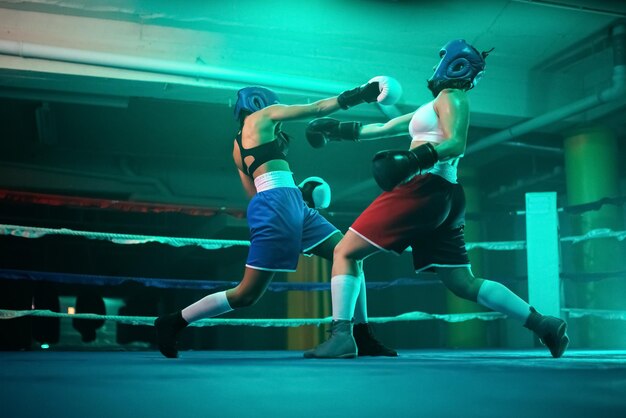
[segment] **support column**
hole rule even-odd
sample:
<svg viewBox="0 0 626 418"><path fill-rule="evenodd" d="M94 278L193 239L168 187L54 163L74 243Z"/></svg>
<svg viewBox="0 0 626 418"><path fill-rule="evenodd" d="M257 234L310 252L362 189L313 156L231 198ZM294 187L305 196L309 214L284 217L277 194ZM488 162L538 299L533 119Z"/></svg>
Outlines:
<svg viewBox="0 0 626 418"><path fill-rule="evenodd" d="M474 348L483 348L488 345L487 336L487 324L479 319L465 322L447 324L447 345L451 347ZM464 188L466 200L466 212L477 213L481 210L481 192L476 179L476 175L473 171L463 170L463 177L460 181ZM487 310L479 304L457 297L451 292L446 290L447 313L460 313L481 312ZM482 235L480 221L474 220L466 220L465 237L466 242L476 242L481 241ZM473 249L469 253L473 273L477 277L482 277L483 254L481 249Z"/></svg>
<svg viewBox="0 0 626 418"><path fill-rule="evenodd" d="M560 253L560 247L558 229L557 204L557 197L555 192L546 192L542 193L526 193L526 231L529 304L543 314L557 317L561 317Z"/></svg>
<svg viewBox="0 0 626 418"><path fill-rule="evenodd" d="M568 204L573 205L588 203L607 197L614 197L620 195L618 166L619 158L617 139L609 129L598 127L588 127L571 133L565 138L565 162ZM594 309L623 310L626 291L626 281L617 277L590 283L566 283L571 290L567 293L570 300L565 301L568 307ZM624 269L624 245L614 238L588 240L578 244L568 244L568 251L575 251L576 271L583 273L618 271ZM623 348L626 344L626 325L621 322L591 318L578 319L579 342L576 346L596 348ZM623 218L620 207L605 205L600 210L586 212L579 215L570 215L574 234L584 234L597 228L623 229Z"/></svg>

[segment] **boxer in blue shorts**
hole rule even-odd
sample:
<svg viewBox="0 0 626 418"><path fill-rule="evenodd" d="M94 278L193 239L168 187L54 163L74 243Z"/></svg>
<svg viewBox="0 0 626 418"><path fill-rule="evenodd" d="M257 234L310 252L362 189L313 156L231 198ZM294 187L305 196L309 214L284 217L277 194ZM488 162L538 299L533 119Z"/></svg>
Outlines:
<svg viewBox="0 0 626 418"><path fill-rule="evenodd" d="M485 59L490 51L480 52L463 40L457 39L447 43L439 51L440 60L428 82L428 87L435 98L413 112L395 118L384 124L359 125L352 137L336 135L328 128L334 123L329 117L311 121L306 132L307 138L313 147L321 147L330 141L341 140L361 141L404 136L411 136L410 150L388 150L377 153L373 161L373 174L379 186L384 190L356 220L335 249L331 282L336 282L341 289L337 293L343 300L344 314L333 324L334 332L328 340L304 355L309 358L342 358L351 340L346 313L351 311L355 298L358 267L363 259L381 251L400 253L411 246L415 271L432 270L449 290L459 297L473 301L518 320L527 328L533 331L548 348L553 357L561 357L569 344L565 322L559 318L543 315L500 283L476 277L472 273L464 239L465 200L462 185L457 182L457 166L465 151L469 122L469 106L467 91L473 88L483 76Z"/></svg>
<svg viewBox="0 0 626 418"><path fill-rule="evenodd" d="M178 356L177 341L179 332L191 322L220 315L235 309L251 306L263 295L276 272L292 272L296 270L300 253L316 255L332 260L334 249L343 235L311 206L323 207L325 185L321 179L311 178L296 187L287 158L290 137L281 130L281 123L285 121L318 117L365 102L388 101L391 96L387 77L375 77L370 82L336 96L305 105L282 105L273 91L262 87L249 87L239 90L234 114L241 126L233 144L233 156L243 187L251 199L247 211L250 234L250 247L243 278L236 287L209 295L181 310L158 318L155 322L158 348L165 357L174 358ZM360 279L357 305L352 314L360 324L355 329L355 337L348 357L356 357L358 347L360 355L397 356L396 352L382 345L373 335L367 321L365 287L361 264L357 268ZM350 123L338 127L337 134L351 134L357 125Z"/></svg>

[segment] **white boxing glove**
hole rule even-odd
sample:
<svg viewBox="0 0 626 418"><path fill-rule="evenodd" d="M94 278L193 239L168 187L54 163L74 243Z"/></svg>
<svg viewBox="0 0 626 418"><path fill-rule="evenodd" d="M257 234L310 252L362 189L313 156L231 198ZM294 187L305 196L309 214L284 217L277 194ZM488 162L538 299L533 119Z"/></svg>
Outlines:
<svg viewBox="0 0 626 418"><path fill-rule="evenodd" d="M304 200L310 208L319 209L325 209L330 205L331 199L331 190L329 184L320 177L308 177L299 184L298 187L302 193Z"/></svg>
<svg viewBox="0 0 626 418"><path fill-rule="evenodd" d="M368 81L370 83L375 82L379 82L379 89L380 93L377 98L377 102L383 105L392 105L398 102L402 94L402 88L399 82L395 79L391 77L387 76L377 76Z"/></svg>

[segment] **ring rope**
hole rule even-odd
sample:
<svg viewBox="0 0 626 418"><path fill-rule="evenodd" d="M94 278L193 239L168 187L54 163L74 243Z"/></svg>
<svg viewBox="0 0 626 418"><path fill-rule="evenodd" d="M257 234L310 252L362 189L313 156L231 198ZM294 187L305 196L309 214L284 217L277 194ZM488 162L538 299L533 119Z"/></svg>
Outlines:
<svg viewBox="0 0 626 418"><path fill-rule="evenodd" d="M96 239L107 240L119 244L143 244L149 242L156 242L177 247L196 245L208 250L213 250L236 246L249 246L251 242L243 240L223 240L192 238L172 237L111 233L72 230L65 228L58 229L52 228L31 227L12 225L6 225L0 224L0 233L3 235L10 235L25 238L40 238L46 235L60 235L79 236L91 239Z"/></svg>
<svg viewBox="0 0 626 418"><path fill-rule="evenodd" d="M601 228L592 230L583 235L566 237L562 238L561 237L561 241L570 242L573 244L579 243L590 239L605 238L615 238L622 242L626 237L626 231L614 231L608 228Z"/></svg>
<svg viewBox="0 0 626 418"><path fill-rule="evenodd" d="M65 284L97 286L116 286L132 284L136 283L146 287L165 289L210 290L238 286L239 281L173 279L94 275L6 269L0 269L0 279L13 280L27 280L37 282L43 282ZM384 289L399 286L425 286L441 284L440 279L428 279L435 273L421 272L418 278L410 277L401 277L387 281L366 281L367 289ZM272 281L267 289L275 292L299 290L304 291L330 291L330 282L294 282ZM596 282L611 278L626 278L626 270L619 271L584 273L560 273L560 279L578 282ZM527 281L527 276L514 276L516 277L498 278L498 282L505 284Z"/></svg>
<svg viewBox="0 0 626 418"><path fill-rule="evenodd" d="M36 317L106 320L133 325L153 325L156 317L104 315L85 313L71 314L54 312L47 310L8 310L0 309L0 319L13 319L31 316ZM326 318L260 319L228 318L212 318L195 321L189 326L218 326L222 325L237 326L280 327L296 327L308 325L316 325L329 324L333 321L331 316ZM487 312L452 314L430 314L422 312L409 312L397 316L373 318L368 318L369 322L378 323L399 322L429 320L440 320L455 323L476 319L488 321L505 318L505 315L495 312Z"/></svg>
<svg viewBox="0 0 626 418"><path fill-rule="evenodd" d="M193 245L199 246L208 250L213 250L225 248L233 246L249 246L251 242L243 240L228 240L170 237L96 232L75 230L64 228L47 228L0 224L0 234L7 235L16 236L24 238L40 238L46 235L59 235L80 236L92 239L108 240L118 244L141 244L149 242L157 242L177 247ZM465 244L468 250L479 248L495 250L517 250L525 248L525 241L514 241L508 242L504 242L489 242L469 243Z"/></svg>
<svg viewBox="0 0 626 418"><path fill-rule="evenodd" d="M103 315L86 313L71 314L54 312L47 310L10 310L0 309L0 319L12 319L28 317L65 318L96 320L107 320L132 325L153 325L156 317L138 316ZM224 325L233 326L280 327L296 327L310 325L318 326L332 323L332 317L325 318L261 319L227 318L214 318L204 319L191 323L190 326L220 326ZM506 315L496 312L485 312L454 314L432 314L416 311L393 316L369 318L368 322L377 323L401 322L430 320L440 320L451 323L463 322L476 319L487 321L506 319ZM560 310L571 318L594 317L611 320L626 320L626 311L597 310L565 308Z"/></svg>
<svg viewBox="0 0 626 418"><path fill-rule="evenodd" d="M590 316L604 319L615 320L626 320L626 311L607 310L591 309L584 309L564 308L560 311L567 313L570 318L581 318Z"/></svg>
<svg viewBox="0 0 626 418"><path fill-rule="evenodd" d="M23 310L0 309L0 319L12 319L28 317L90 319L112 321L132 325L153 325L156 317L152 316L136 316L102 315L86 313L71 314L55 312L41 309ZM316 325L329 324L333 321L331 316L324 318L297 318L275 319L269 318L265 319L259 318L214 318L202 319L189 325L198 327L225 325L265 327L298 327L306 325ZM479 312L455 314L431 314L417 311L409 312L394 316L388 316L368 319L369 322L381 324L392 322L399 322L437 320L453 323L469 321L475 319L486 321L493 321L499 319L505 319L507 316L498 312ZM598 318L614 320L626 320L626 311L617 311L598 309L581 309L565 308L560 310L571 318L582 318L590 316Z"/></svg>
<svg viewBox="0 0 626 418"><path fill-rule="evenodd" d="M168 204L159 204L144 202L111 200L72 196L35 193L13 190L0 189L0 200L12 202L41 204L51 206L92 207L122 211L148 212L159 213L174 212L189 215L210 217L222 212L239 218L245 217L245 209L228 210L224 208L212 208L193 206L184 206ZM558 212L564 212L572 214L578 214L590 211L596 211L607 205L623 206L626 202L626 195L622 196L604 197L591 202L558 208ZM500 215L510 216L515 215L525 215L525 211L493 212L481 209L480 213L466 212L466 219L473 220ZM330 211L328 215L333 216L342 212Z"/></svg>
<svg viewBox="0 0 626 418"><path fill-rule="evenodd" d="M466 250L480 249L502 251L507 251L522 250L526 249L526 241L501 241L497 242L486 242L466 243Z"/></svg>
<svg viewBox="0 0 626 418"><path fill-rule="evenodd" d="M626 196L620 196L616 197L604 197L594 201L582 204L573 205L557 208L557 213L565 213L573 215L577 215L591 211L596 211L601 209L605 205L609 205L621 206L626 203ZM526 210L518 210L514 212L510 212L510 214L521 215L526 215Z"/></svg>
<svg viewBox="0 0 626 418"><path fill-rule="evenodd" d="M195 245L208 250L214 250L236 246L249 246L251 242L242 240L224 240L110 233L79 231L63 228L59 229L21 226L0 224L0 234L29 238L39 238L50 234L59 235L81 236L86 238L106 240L119 244L141 244L151 242L156 242L176 247ZM155 317L104 315L84 313L75 314L59 313L46 310L25 310L21 311L0 309L0 319L11 319L31 316L36 317L107 320L134 325L153 325ZM193 326L209 326L228 325L270 327L296 327L306 325L314 325L331 324L332 317L322 318L278 319L245 319L213 318L200 320L191 324ZM454 314L429 314L422 312L410 312L400 315L388 317L370 318L369 321L375 323L428 320L441 320L447 322L461 322L475 319L492 320L506 318L506 315L495 312L489 312ZM96 277L104 284L119 284L129 281L142 281L147 285L158 287L169 287L162 282L171 282L168 286L186 288L191 285L201 289L232 285L238 282L150 279L130 278L126 277L86 276L92 279ZM626 311L598 310L566 308L560 310L571 318L581 318L590 316L612 320L626 320ZM615 231L605 228L590 231L583 235L560 238L560 241L575 244L592 239L613 238L622 241L626 239L626 231ZM468 250L479 248L490 250L526 250L526 241L504 241L502 242L482 242L465 244ZM559 208L559 212L580 213L590 210L597 210L606 204L623 204L624 197L617 198L604 198L595 202L563 208ZM270 290L302 290L304 285L308 290L329 290L329 283L284 283L275 282L270 285ZM381 288L402 285L429 284L434 281L402 278L389 282L368 282L368 288ZM619 273L600 273L605 276L620 274ZM65 276L80 276L63 274Z"/></svg>
<svg viewBox="0 0 626 418"><path fill-rule="evenodd" d="M226 240L193 238L171 237L127 234L109 233L86 231L80 231L63 228L58 229L52 228L30 227L14 225L8 225L0 224L0 234L7 235L16 236L24 238L40 238L46 235L59 235L80 236L92 239L97 239L108 240L118 244L141 244L149 242L157 242L177 247L193 245L199 246L208 250L213 250L225 248L233 246L249 246L251 242L243 240ZM466 246L468 250L479 248L504 251L525 249L526 245L524 241L506 241L502 242L489 242L467 243Z"/></svg>
<svg viewBox="0 0 626 418"><path fill-rule="evenodd" d="M621 271L601 272L573 273L561 273L560 276L561 279L566 280L565 279L578 282L595 282L603 280L610 278L626 278L626 269Z"/></svg>
<svg viewBox="0 0 626 418"><path fill-rule="evenodd" d="M167 289L177 289L210 290L220 288L236 287L240 282L237 281L203 280L173 279L147 278L136 277L89 275L69 273L58 273L20 270L0 269L0 279L40 281L64 284L80 284L94 286L117 286L132 283L137 283L147 287ZM418 286L440 284L441 280L421 278L402 277L387 281L366 281L367 289L382 289L400 286ZM276 292L297 290L318 291L325 291L330 290L330 282L290 282L272 281L268 286L267 290ZM502 284L516 281L523 281L525 277L517 277L512 279L498 280ZM434 275L430 273L422 273L422 275Z"/></svg>
<svg viewBox="0 0 626 418"><path fill-rule="evenodd" d="M214 250L236 246L250 246L250 242L245 240L231 240L173 237L96 232L90 231L80 231L63 228L59 229L0 224L0 234L29 238L40 238L46 235L59 235L80 236L90 239L108 240L117 244L141 244L151 242L156 242L177 247L196 245L208 250ZM606 228L601 228L590 231L583 235L560 238L560 241L576 243L592 239L605 238L616 238L620 241L626 240L626 231L616 231ZM486 242L466 243L466 249L470 250L479 248L488 250L507 251L526 249L526 241L500 241L496 242Z"/></svg>
<svg viewBox="0 0 626 418"><path fill-rule="evenodd" d="M610 204L617 206L621 206L626 203L626 196L619 196L617 197L605 197L592 202L582 204L567 206L562 208L562 212L563 211L570 214L579 214L590 211L596 211L602 208L602 206Z"/></svg>

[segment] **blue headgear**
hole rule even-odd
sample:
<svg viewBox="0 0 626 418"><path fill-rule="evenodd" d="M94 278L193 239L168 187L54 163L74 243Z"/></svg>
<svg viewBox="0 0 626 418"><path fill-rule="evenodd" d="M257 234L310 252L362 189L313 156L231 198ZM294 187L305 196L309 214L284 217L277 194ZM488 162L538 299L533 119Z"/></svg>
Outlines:
<svg viewBox="0 0 626 418"><path fill-rule="evenodd" d="M444 88L446 83L453 80L458 81L468 81L468 89L472 88L481 80L485 66L485 57L492 51L482 52L482 53L462 39L457 39L449 42L441 48L440 53L441 60L436 68L434 73L428 81L429 88L435 93L433 89L438 90L437 93Z"/></svg>
<svg viewBox="0 0 626 418"><path fill-rule="evenodd" d="M248 111L249 113L253 113L268 106L279 103L279 97L272 91L263 87L254 86L244 88L238 91L237 96L237 101L235 105L234 114L236 119L240 119L242 110Z"/></svg>

